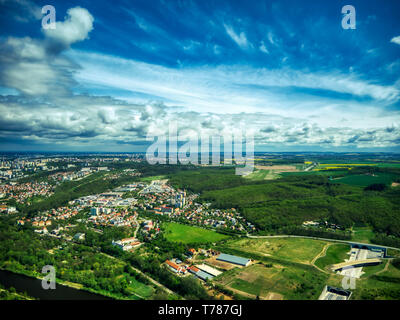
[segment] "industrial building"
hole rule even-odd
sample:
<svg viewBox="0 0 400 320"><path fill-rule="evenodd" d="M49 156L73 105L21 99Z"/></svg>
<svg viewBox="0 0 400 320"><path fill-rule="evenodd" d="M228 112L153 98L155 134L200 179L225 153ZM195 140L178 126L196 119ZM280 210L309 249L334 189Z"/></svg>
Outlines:
<svg viewBox="0 0 400 320"><path fill-rule="evenodd" d="M214 276L202 270L201 270L194 266L192 266L188 268L189 272L193 274L200 279L204 281L208 280L209 279L213 279L214 277Z"/></svg>
<svg viewBox="0 0 400 320"><path fill-rule="evenodd" d="M216 269L204 264L200 264L202 265L196 265L196 268L211 275L215 277L221 274L222 274L222 272Z"/></svg>
<svg viewBox="0 0 400 320"><path fill-rule="evenodd" d="M216 261L217 260L222 261L238 265L243 266L247 266L250 264L251 260L246 258L236 256L228 254L222 253L217 257Z"/></svg>
<svg viewBox="0 0 400 320"><path fill-rule="evenodd" d="M346 290L330 286L325 286L319 298L319 300L349 300L351 296L351 291Z"/></svg>

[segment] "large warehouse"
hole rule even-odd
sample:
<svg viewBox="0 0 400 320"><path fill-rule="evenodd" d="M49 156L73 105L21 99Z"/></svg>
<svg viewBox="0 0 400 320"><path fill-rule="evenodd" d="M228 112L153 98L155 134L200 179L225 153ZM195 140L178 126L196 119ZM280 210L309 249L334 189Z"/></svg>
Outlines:
<svg viewBox="0 0 400 320"><path fill-rule="evenodd" d="M218 256L217 260L218 260L234 264L242 266L247 266L250 264L251 260L246 258L236 256L223 253L222 253Z"/></svg>

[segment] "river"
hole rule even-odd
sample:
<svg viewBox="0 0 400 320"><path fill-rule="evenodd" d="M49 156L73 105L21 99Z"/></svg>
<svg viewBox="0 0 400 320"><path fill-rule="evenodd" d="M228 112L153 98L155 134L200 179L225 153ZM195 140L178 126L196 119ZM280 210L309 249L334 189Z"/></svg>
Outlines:
<svg viewBox="0 0 400 320"><path fill-rule="evenodd" d="M81 290L58 284L56 284L56 289L43 289L41 284L42 280L27 276L3 270L0 270L0 284L6 288L14 287L17 292L26 292L30 296L42 300L110 300L111 298L96 294L87 291Z"/></svg>

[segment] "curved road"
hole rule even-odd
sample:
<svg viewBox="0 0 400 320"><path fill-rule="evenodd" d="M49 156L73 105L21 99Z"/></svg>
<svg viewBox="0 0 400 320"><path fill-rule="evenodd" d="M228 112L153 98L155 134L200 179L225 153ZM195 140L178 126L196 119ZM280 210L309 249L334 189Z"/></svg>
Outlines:
<svg viewBox="0 0 400 320"><path fill-rule="evenodd" d="M382 248L390 249L398 251L400 251L400 248L391 247L373 244L365 243L361 243L353 241L345 240L332 239L315 237L308 236L288 235L283 235L263 236L253 236L247 233L246 235L248 238L261 239L266 238L264 239L273 238L304 238L318 240L326 241L330 242L334 242L350 244L365 245L369 245Z"/></svg>

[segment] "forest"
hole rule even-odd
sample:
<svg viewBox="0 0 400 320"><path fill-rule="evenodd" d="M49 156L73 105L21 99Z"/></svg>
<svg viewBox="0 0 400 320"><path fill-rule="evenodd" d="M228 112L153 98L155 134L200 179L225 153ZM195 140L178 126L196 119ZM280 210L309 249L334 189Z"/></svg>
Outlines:
<svg viewBox="0 0 400 320"><path fill-rule="evenodd" d="M53 265L57 271L57 279L82 284L85 288L93 290L97 293L111 295L111 297L120 298L139 299L132 287L132 282L147 299L169 299L168 294L151 289L152 285L147 278L136 272L132 267L136 267L183 297L190 299L211 299L197 279L191 278L178 278L161 265L165 260L174 257L182 257L189 247L178 243L168 242L161 238L149 244L149 254L144 257L128 252L124 252L111 245L111 240L126 237L132 232L129 228L106 228L102 234L95 233L81 224L74 232L85 232L86 238L82 244L70 243L57 239L48 237L44 239L34 233L31 227L23 226L17 226L13 218L5 216L0 218L0 268L32 276L40 276L40 266L47 265ZM153 250L157 246L157 253Z"/></svg>
<svg viewBox="0 0 400 320"><path fill-rule="evenodd" d="M235 175L233 168L226 167L212 168L205 168L188 168L184 170L179 170L169 174L169 181L172 186L201 194L200 200L204 202L211 202L213 207L224 209L235 207L250 221L254 223L261 231L273 233L286 233L342 239L349 239L350 235L340 231L334 233L321 230L307 230L300 227L303 221L325 219L329 222L347 229L352 227L354 223L362 223L371 226L376 234L375 242L382 244L397 244L400 240L400 188L393 188L380 184L373 184L364 188L335 182L327 175L311 174L307 175L297 174L285 176L279 179L267 181L254 181ZM393 167L360 166L353 168L345 175L374 174L394 174L394 182L400 178L400 169Z"/></svg>

